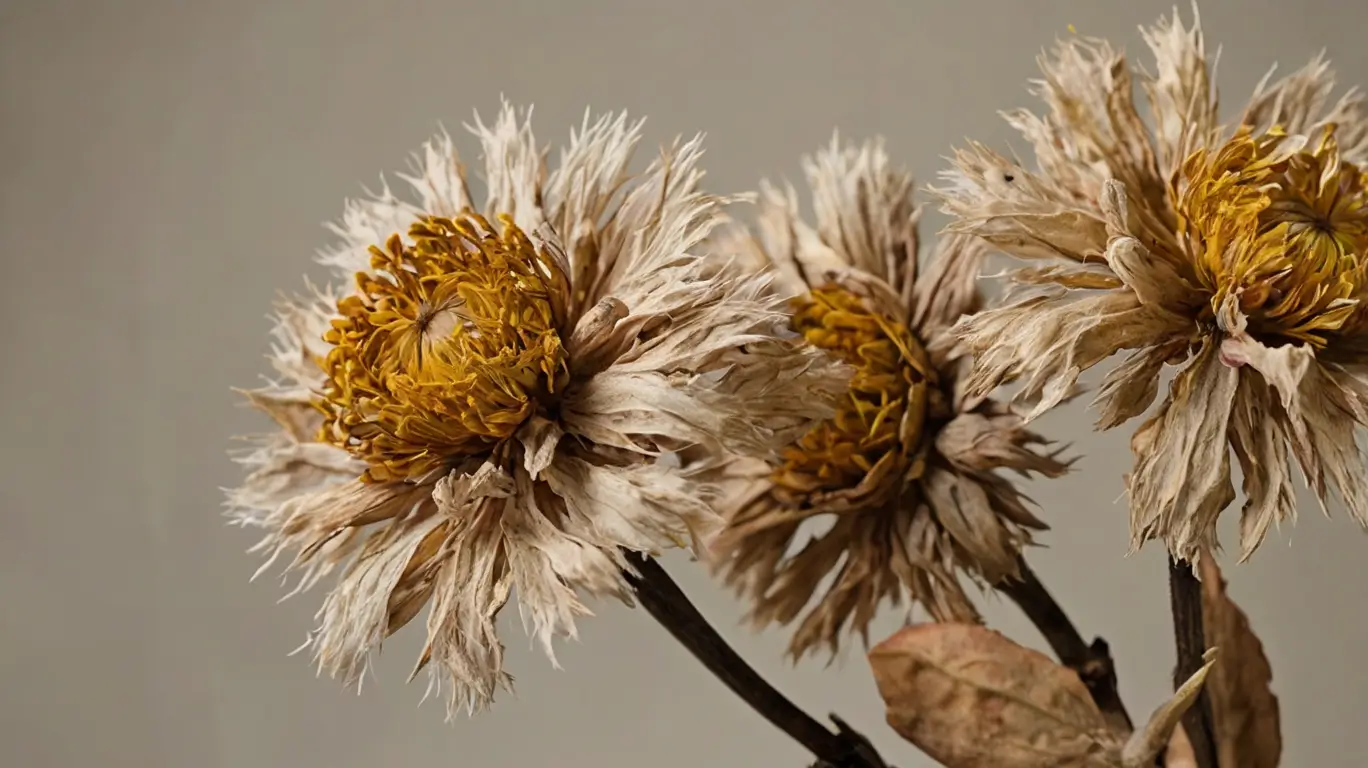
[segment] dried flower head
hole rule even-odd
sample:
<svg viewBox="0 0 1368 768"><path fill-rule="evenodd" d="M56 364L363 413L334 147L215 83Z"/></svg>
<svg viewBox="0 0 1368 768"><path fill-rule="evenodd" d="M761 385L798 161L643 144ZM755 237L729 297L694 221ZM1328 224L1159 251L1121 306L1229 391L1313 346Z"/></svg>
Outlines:
<svg viewBox="0 0 1368 768"><path fill-rule="evenodd" d="M842 635L851 628L864 637L880 603L909 597L939 620L978 621L978 613L960 585L960 573L992 584L1016 574L1019 550L1044 524L1029 511L1025 498L996 469L1060 476L1067 468L1009 408L980 396L967 396L960 385L961 354L946 331L963 313L975 311L981 301L974 284L985 245L972 237L954 236L941 241L923 274L918 275L918 210L912 200L912 177L891 167L880 142L844 147L834 138L831 146L804 161L816 216L815 228L800 218L795 190L764 185L759 227L739 237L754 257L778 267L793 295L791 325L812 345L857 370L838 412L789 445L778 462L753 461L735 466L737 487L728 506L728 526L713 545L728 580L753 602L752 618L758 625L799 623L788 650L794 658L825 645L837 653ZM804 523L822 515L832 526L794 550Z"/></svg>
<svg viewBox="0 0 1368 768"><path fill-rule="evenodd" d="M1176 13L1142 32L1157 61L1156 75L1141 75L1155 130L1146 129L1132 99L1132 73L1124 57L1104 41L1070 38L1041 61L1045 77L1036 91L1050 106L1045 117L1018 110L1007 118L1033 144L1039 169L1032 172L978 144L959 152L942 195L957 232L972 234L1031 264L1013 272L1015 300L963 322L958 331L978 357L968 389L982 394L1007 381L1021 381L1019 397L1035 402L1035 414L1051 407L1073 388L1080 373L1123 350L1134 350L1105 377L1095 401L1099 428L1110 428L1143 414L1155 400L1162 366L1180 367L1167 397L1131 440L1136 464L1127 479L1134 549L1156 536L1178 557L1193 560L1204 545L1216 546L1215 519L1234 500L1229 454L1232 449L1243 473L1242 558L1252 555L1271 525L1295 515L1288 447L1323 504L1337 490L1356 519L1368 525L1368 471L1354 438L1357 426L1368 422L1368 319L1362 299L1368 286L1368 115L1356 92L1330 103L1334 75L1322 59L1275 83L1266 77L1235 124L1217 124L1217 98L1198 20L1186 29Z"/></svg>
<svg viewBox="0 0 1368 768"><path fill-rule="evenodd" d="M240 459L251 472L229 496L231 515L269 532L260 547L273 558L290 552L303 589L340 568L309 642L322 670L359 682L373 650L427 606L427 643L417 666L429 668L438 687L449 681L450 704L482 709L510 679L504 672L495 618L515 589L525 623L550 654L553 635L573 635L584 595L632 599L622 573L625 551L649 553L698 541L719 527L715 487L668 457L679 450L705 456L771 456L829 413L849 374L789 332L783 304L769 296L769 275L742 273L701 253L700 244L722 217L726 200L700 191L699 140L675 144L641 175L627 172L641 126L622 117L586 120L549 174L527 119L506 105L495 122L470 128L483 144L487 199L478 207L450 138L440 134L415 158L414 203L389 191L349 204L336 231L342 242L321 258L355 286L346 292L321 291L280 305L273 362L281 379L246 394L282 428Z"/></svg>

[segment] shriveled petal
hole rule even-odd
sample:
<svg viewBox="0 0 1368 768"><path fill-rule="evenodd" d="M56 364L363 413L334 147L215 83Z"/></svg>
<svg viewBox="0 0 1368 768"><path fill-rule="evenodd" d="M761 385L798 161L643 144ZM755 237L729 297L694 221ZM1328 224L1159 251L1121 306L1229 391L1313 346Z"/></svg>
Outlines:
<svg viewBox="0 0 1368 768"><path fill-rule="evenodd" d="M996 583L1008 577L1017 575L1017 557L1022 546L1031 541L1025 531L1015 526L1008 527L996 512L987 489L973 479L955 472L933 469L923 481L926 502L935 520L960 554L955 560L973 573L980 574L991 583Z"/></svg>
<svg viewBox="0 0 1368 768"><path fill-rule="evenodd" d="M816 532L799 546L799 535L810 515L761 495L739 512L712 548L729 584L747 597L751 607L749 619L756 626L797 624L787 650L793 660L825 648L835 656L848 633L854 632L868 646L868 627L884 602L899 605L905 595L924 607L939 621L979 621L979 615L957 579L957 552L923 503L913 501L880 509L862 509L835 516L827 530Z"/></svg>
<svg viewBox="0 0 1368 768"><path fill-rule="evenodd" d="M1132 547L1137 549L1146 539L1161 538L1175 557L1192 561L1205 546L1216 550L1216 518L1235 498L1231 482L1227 434L1239 378L1238 372L1221 362L1216 343L1207 340L1191 363L1174 378L1168 399L1159 412L1138 429L1131 441L1136 463L1127 480L1131 517Z"/></svg>
<svg viewBox="0 0 1368 768"><path fill-rule="evenodd" d="M1027 476L1034 472L1049 477L1059 477L1066 473L1071 462L1057 460L1058 451L1043 454L1039 449L1049 446L1051 442L1039 434L1025 428L1025 419L1014 413L1005 411L1001 413L962 413L954 418L937 432L935 439L936 450L956 469L970 474L1000 469L1010 469Z"/></svg>
<svg viewBox="0 0 1368 768"><path fill-rule="evenodd" d="M703 151L701 135L662 149L661 156L640 175L608 219L599 226L597 249L598 266L592 283L581 283L575 287L585 296L585 307L610 296L623 302L633 314L647 315L661 309L661 303L670 303L670 309L683 308L671 300L688 300L690 294L678 292L679 283L700 281L717 269L716 263L702 256L701 247L716 226L726 221L726 205L736 200L706 192L699 187L704 174L700 162Z"/></svg>
<svg viewBox="0 0 1368 768"><path fill-rule="evenodd" d="M628 168L639 142L644 119L629 121L625 113L594 118L587 112L579 130L572 132L568 145L562 150L559 162L547 179L545 195L550 223L565 244L571 265L572 283L585 291L576 297L571 316L577 317L595 302L588 289L596 285L605 266L601 261L599 228L605 217L612 213L618 195L631 178Z"/></svg>
<svg viewBox="0 0 1368 768"><path fill-rule="evenodd" d="M1186 28L1175 10L1172 18L1163 18L1153 26L1142 28L1142 36L1154 55L1157 67L1154 75L1141 78L1152 111L1159 166L1164 174L1175 174L1184 160L1196 149L1210 144L1219 130L1217 93L1211 82L1212 72L1208 62L1199 16L1194 5L1192 26Z"/></svg>
<svg viewBox="0 0 1368 768"><path fill-rule="evenodd" d="M313 441L322 422L321 416L313 405L315 390L323 378L319 362L326 354L327 346L323 341L323 335L336 311L336 297L329 291L317 289L310 284L306 295L280 299L277 303L272 332L272 349L268 357L276 375L265 386L242 391L251 405L267 414L296 441Z"/></svg>
<svg viewBox="0 0 1368 768"><path fill-rule="evenodd" d="M846 390L850 371L818 350L803 345L788 329L783 305L767 294L767 277L716 276L708 280L677 284L672 291L689 296L662 299L661 304L679 308L658 317L659 328L651 333L626 337L632 342L607 368L567 393L561 417L567 429L602 444L651 455L701 443L746 456L772 456L815 422L833 413L832 401ZM642 305L641 313L654 317L657 303Z"/></svg>
<svg viewBox="0 0 1368 768"><path fill-rule="evenodd" d="M602 465L571 456L559 456L544 472L549 488L564 500L566 519L563 527L568 532L612 554L623 548L644 553L654 553L668 548L692 546L699 555L705 552L701 543L711 538L720 526L721 521L712 503L718 493L717 489L674 467L657 463L646 463L623 466ZM582 584L593 593L602 594L616 588L605 581L596 581L587 573L574 576L572 581Z"/></svg>
<svg viewBox="0 0 1368 768"><path fill-rule="evenodd" d="M893 168L881 140L872 140L856 145L843 146L835 134L828 148L805 159L803 165L812 193L817 232L821 240L849 266L885 281L907 304L915 281L918 244L917 227L920 211L912 199L913 180L910 173Z"/></svg>
<svg viewBox="0 0 1368 768"><path fill-rule="evenodd" d="M1030 173L1013 162L982 145L975 143L956 151L953 169L940 174L945 185L931 189L942 200L942 210L956 218L948 227L949 231L978 236L1010 255L1025 259L1063 259L1080 262L1101 254L1107 242L1106 226L1095 208L1049 176Z"/></svg>
<svg viewBox="0 0 1368 768"><path fill-rule="evenodd" d="M1140 239L1132 234L1129 198L1125 186L1115 180L1104 183L1099 202L1110 236L1105 258L1112 271L1134 292L1142 304L1165 308L1179 315L1187 315L1204 305L1206 298L1188 277L1191 271L1187 261L1168 259L1168 254L1162 251L1154 253L1145 247Z"/></svg>
<svg viewBox="0 0 1368 768"><path fill-rule="evenodd" d="M1185 353L1186 342L1181 340L1171 344L1142 348L1132 353L1106 374L1092 403L1099 414L1094 426L1100 430L1111 429L1145 412L1154 401L1158 390L1158 382L1163 365L1171 358L1180 353Z"/></svg>
<svg viewBox="0 0 1368 768"><path fill-rule="evenodd" d="M964 235L946 234L939 239L924 271L915 284L911 300L911 329L925 345L935 347L937 339L947 334L948 330L962 315L971 314L982 307L983 297L978 285L981 268L989 250L986 242L981 239Z"/></svg>
<svg viewBox="0 0 1368 768"><path fill-rule="evenodd" d="M1349 90L1331 107L1330 98L1335 88L1335 74L1323 53L1317 55L1304 67L1276 81L1272 80L1276 67L1270 70L1256 87L1239 122L1256 130L1265 130L1273 126L1280 126L1290 135L1312 135L1325 125L1333 123L1338 126L1336 137L1342 160L1359 164L1368 161L1368 114L1362 93L1355 89Z"/></svg>
<svg viewBox="0 0 1368 768"><path fill-rule="evenodd" d="M355 480L365 468L344 450L328 444L298 440L286 433L279 433L259 440L259 445L233 457L248 470L241 484L227 492L226 504L229 517L239 524L272 528L283 524L290 514L289 505L297 498L325 490L334 485Z"/></svg>
<svg viewBox="0 0 1368 768"><path fill-rule="evenodd" d="M977 357L966 387L970 393L984 395L1001 384L1024 378L1017 399L1037 402L1028 418L1034 418L1071 395L1079 374L1119 351L1154 345L1189 331L1190 322L1159 307L1143 305L1133 292L1125 290L1094 293L1070 302L1062 291L1046 293L961 319L954 330Z"/></svg>
<svg viewBox="0 0 1368 768"><path fill-rule="evenodd" d="M369 248L383 243L394 233L406 238L410 226L422 215L448 216L473 205L465 176L466 170L448 133L442 131L427 142L411 159L409 173L397 174L417 195L417 202L398 197L382 175L379 192L367 191L362 198L347 200L341 220L326 225L340 241L319 252L319 262L331 268L340 280L350 282L356 272L369 268Z"/></svg>
<svg viewBox="0 0 1368 768"><path fill-rule="evenodd" d="M1247 560L1262 542L1271 526L1296 517L1296 505L1287 448L1289 440L1285 412L1279 407L1274 390L1254 371L1241 372L1230 424L1230 443L1240 465L1243 478L1242 489L1246 498L1240 517L1240 535L1241 561Z"/></svg>
<svg viewBox="0 0 1368 768"><path fill-rule="evenodd" d="M492 219L499 214L510 214L525 231L534 231L547 221L543 200L546 175L546 150L539 147L532 129L530 107L520 113L511 103L504 101L495 119L487 126L476 113L473 122L465 127L481 141L486 189L484 214Z"/></svg>

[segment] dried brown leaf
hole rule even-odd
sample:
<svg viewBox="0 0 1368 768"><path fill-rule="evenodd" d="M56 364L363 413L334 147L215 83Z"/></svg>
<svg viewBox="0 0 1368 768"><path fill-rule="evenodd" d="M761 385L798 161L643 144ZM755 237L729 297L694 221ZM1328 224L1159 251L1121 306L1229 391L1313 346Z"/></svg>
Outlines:
<svg viewBox="0 0 1368 768"><path fill-rule="evenodd" d="M1121 765L1125 768L1146 768L1153 765L1155 758L1169 747L1182 718L1196 701L1219 653L1212 647L1204 656L1205 662L1166 702L1156 709L1147 722L1130 736L1121 753Z"/></svg>
<svg viewBox="0 0 1368 768"><path fill-rule="evenodd" d="M903 629L872 649L869 658L876 682L887 707L887 721L901 735L947 767L958 768L1113 768L1118 765L1120 744L1109 733L1106 721L1077 675L1038 652L1022 647L994 631L975 624L923 624Z"/></svg>
<svg viewBox="0 0 1368 768"><path fill-rule="evenodd" d="M1225 583L1214 557L1206 552L1199 562L1203 593L1203 617L1208 645L1220 648L1221 655L1210 675L1207 688L1212 707L1220 768L1274 768L1279 764L1282 748L1278 699L1270 689L1272 672L1261 643L1252 630L1247 617L1225 593Z"/></svg>

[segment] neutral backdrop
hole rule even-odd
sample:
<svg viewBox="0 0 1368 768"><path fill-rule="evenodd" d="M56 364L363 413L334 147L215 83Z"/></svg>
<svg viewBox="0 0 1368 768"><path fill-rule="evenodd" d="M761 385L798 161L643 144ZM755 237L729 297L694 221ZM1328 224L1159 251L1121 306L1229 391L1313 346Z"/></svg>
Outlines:
<svg viewBox="0 0 1368 768"><path fill-rule="evenodd" d="M840 130L851 138L879 134L922 181L930 181L951 146L970 134L1003 147L1010 137L996 110L1034 103L1024 91L1038 52L1071 25L1145 54L1136 29L1169 9L1169 2L1098 0L848 0L533 1L119 0L0 2L0 250L4 259L0 569L0 763L9 768L371 768L375 766L804 766L809 757L727 693L642 612L602 603L553 670L519 633L514 611L504 621L518 691L486 715L445 724L440 702L421 703L423 685L402 683L418 641L410 631L388 646L376 679L360 697L315 674L306 657L288 657L310 628L319 593L280 603L274 578L250 583L252 534L224 526L220 489L239 477L224 453L232 436L265 426L229 392L265 372L267 313L278 289L298 288L344 199L394 169L442 122L457 132L475 109L491 115L502 95L534 106L539 136L559 141L589 106L649 116L647 150L679 133L708 132L710 181L721 190L747 189L762 176L799 178L799 158ZM1230 571L1233 595L1247 609L1271 656L1284 712L1287 766L1360 766L1367 751L1368 538L1342 514L1327 520L1306 497L1300 526L1272 537L1251 564ZM1081 474L1030 488L1055 528L1031 559L1085 631L1110 638L1131 712L1146 714L1168 691L1171 658L1164 562L1156 548L1126 559L1126 512L1120 498L1128 429L1095 437L1082 402L1042 425L1086 454ZM1210 46L1225 45L1219 73L1227 107L1233 110L1274 60L1294 68L1325 47L1348 83L1368 81L1363 12L1335 0L1207 0L1202 9ZM740 607L681 556L666 563L735 646L805 709L843 714L903 768L930 764L886 727L866 662L858 651L833 666L781 662L782 633L754 635L739 626ZM1040 639L1008 603L989 603L989 620L1030 644Z"/></svg>

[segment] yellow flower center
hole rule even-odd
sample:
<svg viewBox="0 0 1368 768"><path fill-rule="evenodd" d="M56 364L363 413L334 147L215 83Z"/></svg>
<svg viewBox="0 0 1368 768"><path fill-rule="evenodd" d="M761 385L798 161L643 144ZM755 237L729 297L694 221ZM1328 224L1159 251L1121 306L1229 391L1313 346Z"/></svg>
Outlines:
<svg viewBox="0 0 1368 768"><path fill-rule="evenodd" d="M563 318L564 277L551 255L536 247L508 216L500 216L501 232L477 214L466 213L454 219L426 217L410 227L411 247L395 233L382 248L371 247L371 271L356 273L356 292L338 301L338 317L324 338L332 347L322 364L328 377L318 405L327 418L320 438L343 447L367 463L366 481L381 482L419 477L444 466L453 459L483 452L510 435L535 411L539 399L559 393L569 375L558 329Z"/></svg>
<svg viewBox="0 0 1368 768"><path fill-rule="evenodd" d="M934 383L928 359L921 345L905 325L883 314L870 311L860 297L838 286L829 284L793 301L791 327L811 344L825 350L856 368L848 393L834 417L816 426L782 453L783 463L772 476L778 490L798 499L812 493L853 488L878 466L908 462L917 450L926 417L928 389Z"/></svg>
<svg viewBox="0 0 1368 768"><path fill-rule="evenodd" d="M1330 125L1314 145L1304 145L1276 129L1261 135L1242 130L1218 150L1200 150L1187 159L1181 173L1188 183L1179 199L1180 229L1192 246L1196 277L1211 294L1212 311L1234 294L1253 334L1270 344L1303 343L1321 347L1359 313L1358 300L1368 283L1364 260L1368 255L1368 173L1342 159Z"/></svg>

